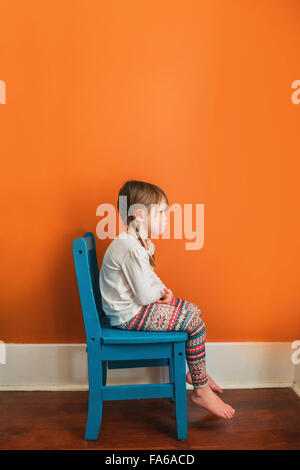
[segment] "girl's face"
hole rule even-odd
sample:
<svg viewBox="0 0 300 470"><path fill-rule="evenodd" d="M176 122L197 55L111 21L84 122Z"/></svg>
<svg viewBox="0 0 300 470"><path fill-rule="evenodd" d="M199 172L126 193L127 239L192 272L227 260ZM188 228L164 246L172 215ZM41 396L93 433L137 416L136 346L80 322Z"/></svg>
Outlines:
<svg viewBox="0 0 300 470"><path fill-rule="evenodd" d="M168 208L168 206L165 200L163 200L158 204L151 207L149 212L148 221L148 230L149 234L154 235L158 235L163 233L167 225L167 219L166 212Z"/></svg>

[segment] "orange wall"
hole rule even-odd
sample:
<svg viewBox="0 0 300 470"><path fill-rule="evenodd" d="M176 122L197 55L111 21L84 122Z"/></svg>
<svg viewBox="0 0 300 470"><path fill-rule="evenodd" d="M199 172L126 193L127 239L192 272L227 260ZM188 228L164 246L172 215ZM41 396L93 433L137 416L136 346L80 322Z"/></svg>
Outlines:
<svg viewBox="0 0 300 470"><path fill-rule="evenodd" d="M299 23L300 5L298 0L192 1L120 1L0 0L0 77L7 85L6 104L0 106L1 160L1 296L0 339L6 342L25 343L59 343L86 342L72 256L72 240L88 231L97 232L96 207L104 202L115 203L120 186L127 178L142 179L160 185L167 193L171 203L205 204L205 237L203 250L184 251L185 240L155 240L159 275L175 294L197 304L201 308L207 328L207 341L292 341L300 338L299 253L299 139L300 105L291 103L292 82L300 78L299 48L300 34ZM110 240L97 241L99 263Z"/></svg>

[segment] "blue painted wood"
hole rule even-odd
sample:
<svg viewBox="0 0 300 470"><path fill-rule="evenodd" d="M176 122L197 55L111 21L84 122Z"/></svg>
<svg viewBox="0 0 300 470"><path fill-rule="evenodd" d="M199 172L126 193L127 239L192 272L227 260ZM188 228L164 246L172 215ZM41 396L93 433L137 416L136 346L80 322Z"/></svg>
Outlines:
<svg viewBox="0 0 300 470"><path fill-rule="evenodd" d="M185 365L185 346L183 342L181 343L173 343L174 351L174 375L175 397L175 408L177 428L177 436L179 440L185 440L187 437L187 407L186 388Z"/></svg>
<svg viewBox="0 0 300 470"><path fill-rule="evenodd" d="M119 344L108 345L102 344L102 356L103 360L129 360L138 358L143 359L151 359L168 358L172 357L172 343L158 343L152 344L143 345L145 344L128 344L130 345L123 344L117 345Z"/></svg>
<svg viewBox="0 0 300 470"><path fill-rule="evenodd" d="M169 366L169 360L167 359L150 359L146 360L141 360L119 361L107 361L107 368L110 369L133 368L146 367L156 367Z"/></svg>
<svg viewBox="0 0 300 470"><path fill-rule="evenodd" d="M99 271L94 236L92 232L86 232L83 237L74 239L72 249L79 294L84 321L87 344L87 350L89 385L89 392L88 413L85 434L85 440L96 440L99 434L102 417L103 401L110 400L123 400L143 398L162 398L171 397L175 404L177 431L177 437L182 440L187 438L187 405L185 371L185 342L188 336L186 332L146 332L121 330L111 327L102 307L101 294L99 287ZM150 366L169 365L170 377L170 383L111 386L106 386L107 374L107 368L142 367Z"/></svg>
<svg viewBox="0 0 300 470"><path fill-rule="evenodd" d="M122 329L104 327L102 330L102 342L106 344L120 344L122 343L126 344L135 343L135 344L139 343L143 344L150 343L161 343L166 342L185 341L187 338L187 332L163 332L165 331L158 332L140 331L120 330Z"/></svg>
<svg viewBox="0 0 300 470"><path fill-rule="evenodd" d="M161 398L165 398L172 397L173 393L173 388L172 384L164 383L159 383L157 384L149 384L127 385L123 385L107 386L102 388L104 401L111 400L121 400L138 399Z"/></svg>
<svg viewBox="0 0 300 470"><path fill-rule="evenodd" d="M97 440L102 419L103 401L102 376L101 348L99 342L91 341L88 347L88 364L89 386L89 391L88 414L85 435L85 440Z"/></svg>

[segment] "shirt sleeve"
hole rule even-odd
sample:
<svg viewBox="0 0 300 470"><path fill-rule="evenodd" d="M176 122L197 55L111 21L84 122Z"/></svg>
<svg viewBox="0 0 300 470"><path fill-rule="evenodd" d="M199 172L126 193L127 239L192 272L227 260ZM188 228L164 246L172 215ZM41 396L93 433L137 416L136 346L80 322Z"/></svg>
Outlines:
<svg viewBox="0 0 300 470"><path fill-rule="evenodd" d="M158 277L154 272L150 264L147 251L141 246L137 246L133 248L126 254L121 266L123 273L131 289L136 300L139 305L146 305L155 302L164 296L164 286Z"/></svg>

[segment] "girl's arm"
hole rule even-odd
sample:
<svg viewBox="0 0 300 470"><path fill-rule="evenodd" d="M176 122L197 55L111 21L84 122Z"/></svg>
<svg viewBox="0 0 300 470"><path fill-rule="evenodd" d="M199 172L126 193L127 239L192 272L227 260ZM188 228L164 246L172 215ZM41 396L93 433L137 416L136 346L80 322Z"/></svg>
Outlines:
<svg viewBox="0 0 300 470"><path fill-rule="evenodd" d="M136 300L139 305L146 305L155 302L164 296L164 286L154 272L149 262L148 252L141 246L136 246L130 250L125 256L121 265L121 268L126 279L131 289Z"/></svg>

